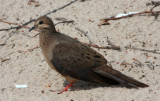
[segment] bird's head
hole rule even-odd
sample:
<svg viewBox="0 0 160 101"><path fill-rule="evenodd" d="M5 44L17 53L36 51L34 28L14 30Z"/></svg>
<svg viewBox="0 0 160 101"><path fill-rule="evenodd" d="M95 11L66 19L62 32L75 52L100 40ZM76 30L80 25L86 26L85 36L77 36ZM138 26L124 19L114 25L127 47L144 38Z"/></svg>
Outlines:
<svg viewBox="0 0 160 101"><path fill-rule="evenodd" d="M34 25L29 31L33 30L38 28L40 31L47 30L51 30L56 31L55 28L55 27L52 21L49 17L45 16L41 16L43 17L39 17L35 22Z"/></svg>

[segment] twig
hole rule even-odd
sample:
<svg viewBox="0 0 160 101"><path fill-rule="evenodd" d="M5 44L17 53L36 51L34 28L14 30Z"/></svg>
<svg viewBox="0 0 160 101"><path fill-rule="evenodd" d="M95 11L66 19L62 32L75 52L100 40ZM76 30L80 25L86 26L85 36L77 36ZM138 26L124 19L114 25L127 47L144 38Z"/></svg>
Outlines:
<svg viewBox="0 0 160 101"><path fill-rule="evenodd" d="M135 13L136 12L132 13L134 12L124 15L120 16L121 17L117 17L113 16L105 19L102 19L100 24L98 26L104 25L108 25L111 24L107 21L114 20L118 20L124 18L131 17L135 15L138 15L150 13L151 15L155 16L155 19L157 19L159 15L160 11L153 11L154 8L158 6L160 6L160 1L151 1L151 3L148 3L145 5L150 6L148 5L153 5L153 6L150 10L150 11L137 12Z"/></svg>
<svg viewBox="0 0 160 101"><path fill-rule="evenodd" d="M1 64L2 66L3 62L5 62L11 59L9 58L4 58L6 59L2 58L1 59Z"/></svg>
<svg viewBox="0 0 160 101"><path fill-rule="evenodd" d="M6 29L0 29L0 31L8 31L12 29L16 29L17 30L21 28L31 29L30 28L30 27L25 26L30 23L28 22L27 22L23 24L22 25L18 23L14 23L2 20L1 18L0 21L1 22L6 23L10 25L19 25L15 27L11 27ZM31 20L31 22L33 21L35 20Z"/></svg>
<svg viewBox="0 0 160 101"><path fill-rule="evenodd" d="M84 36L88 38L89 42L89 43L80 42L83 44L93 47L101 49L111 49L121 51L121 48L120 47L115 45L107 38L108 45L112 45L110 46L99 46L95 44L93 44L90 38L87 33L89 32L86 32L76 27L74 28L79 31L83 34L84 34Z"/></svg>
<svg viewBox="0 0 160 101"><path fill-rule="evenodd" d="M125 60L119 65L124 65L126 67L128 65L132 65L132 64L125 61Z"/></svg>
<svg viewBox="0 0 160 101"><path fill-rule="evenodd" d="M3 59L8 56L10 55L18 52L19 53L23 53L30 52L40 47L39 46L39 45L36 46L30 49L24 50L26 51L20 50L13 52L10 53L4 56L2 56L4 57L0 59Z"/></svg>
<svg viewBox="0 0 160 101"><path fill-rule="evenodd" d="M148 67L152 70L156 69L155 68L155 67L151 61L147 61L145 62Z"/></svg>
<svg viewBox="0 0 160 101"><path fill-rule="evenodd" d="M69 21L64 21L56 23L55 25L57 25L61 23L67 23L67 25L70 23L74 24L72 23L75 21L71 20Z"/></svg>
<svg viewBox="0 0 160 101"><path fill-rule="evenodd" d="M86 0L79 0L80 2L84 2Z"/></svg>
<svg viewBox="0 0 160 101"><path fill-rule="evenodd" d="M147 6L152 5L153 6L150 10L152 13L152 15L156 16L155 17L155 19L157 19L159 14L158 12L154 13L153 13L153 9L158 6L160 6L160 1L151 1L151 3L148 3L146 4Z"/></svg>
<svg viewBox="0 0 160 101"><path fill-rule="evenodd" d="M108 38L107 41L110 46L111 44L112 49L115 49L121 51L121 50L120 46L117 46L112 43Z"/></svg>
<svg viewBox="0 0 160 101"><path fill-rule="evenodd" d="M28 5L30 5L34 4L35 8L36 7L40 6L39 2L34 0L29 0L28 3Z"/></svg>
<svg viewBox="0 0 160 101"><path fill-rule="evenodd" d="M141 67L145 65L141 63L138 59L134 58L131 60L134 60L133 63Z"/></svg>
<svg viewBox="0 0 160 101"><path fill-rule="evenodd" d="M36 20L34 19L33 19L29 21L27 21L27 22L23 24L13 23L6 21L5 21L1 19L0 20L0 21L6 23L15 25L19 25L15 27L11 27L6 29L0 29L0 31L8 31L13 29L17 29L17 30L21 28L27 28L27 29L30 27L24 27L27 25ZM69 6L70 5L77 1L78 0L73 0L75 1L72 1L61 7L50 12L43 15L44 16L46 16L52 13L58 12L57 11Z"/></svg>
<svg viewBox="0 0 160 101"><path fill-rule="evenodd" d="M35 37L40 34L38 33L33 36L34 37Z"/></svg>
<svg viewBox="0 0 160 101"><path fill-rule="evenodd" d="M0 45L1 46L3 46L7 44L3 43L1 44Z"/></svg>
<svg viewBox="0 0 160 101"><path fill-rule="evenodd" d="M100 24L97 25L99 26L111 24L107 21L113 20L117 20L125 18L131 17L135 15L148 14L149 13L155 16L156 15L158 14L159 16L160 11L142 11L144 12L139 12L131 14L123 15L125 16L115 17L115 16L103 19L102 18Z"/></svg>
<svg viewBox="0 0 160 101"><path fill-rule="evenodd" d="M25 50L25 51L20 50L17 52L23 53L21 52L27 53L25 52L30 52L40 47L39 44L38 45L30 49Z"/></svg>
<svg viewBox="0 0 160 101"><path fill-rule="evenodd" d="M160 1L151 1L151 2L146 4L147 6L151 5L156 6L154 7L160 6Z"/></svg>
<svg viewBox="0 0 160 101"><path fill-rule="evenodd" d="M83 34L80 35L84 34L83 35L88 38L90 44L93 43L91 40L92 39L88 36L87 32L88 34L88 31L86 32L81 29L80 29L76 27L74 28Z"/></svg>
<svg viewBox="0 0 160 101"><path fill-rule="evenodd" d="M120 47L108 46L99 46L95 44L86 43L80 42L83 44L93 47L100 49L111 49L121 51L121 48Z"/></svg>
<svg viewBox="0 0 160 101"><path fill-rule="evenodd" d="M10 60L10 58L5 59L1 58L1 62L4 62Z"/></svg>
<svg viewBox="0 0 160 101"><path fill-rule="evenodd" d="M0 46L2 46L6 45L6 43L12 36L13 35L15 34L13 31L9 33L9 35L3 43L2 42Z"/></svg>
<svg viewBox="0 0 160 101"><path fill-rule="evenodd" d="M138 48L137 48L133 46L125 46L126 50L127 49L139 50L142 51L149 52L157 54L160 54L160 52L157 52L157 50L149 50Z"/></svg>
<svg viewBox="0 0 160 101"><path fill-rule="evenodd" d="M61 23L67 23L67 25L70 23L72 23L73 25L74 21L75 20L68 20L65 18L57 18L55 19L61 22L56 23L55 26Z"/></svg>
<svg viewBox="0 0 160 101"><path fill-rule="evenodd" d="M73 0L75 1L72 1L65 5L61 7L50 12L45 14L44 16L46 16L52 13L58 12L57 11L69 6L70 5L76 2L78 0Z"/></svg>

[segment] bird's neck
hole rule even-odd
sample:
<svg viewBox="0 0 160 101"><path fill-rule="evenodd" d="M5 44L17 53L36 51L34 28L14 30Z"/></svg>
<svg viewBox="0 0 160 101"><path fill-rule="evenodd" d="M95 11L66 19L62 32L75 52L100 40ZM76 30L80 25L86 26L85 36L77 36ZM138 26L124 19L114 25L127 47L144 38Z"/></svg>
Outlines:
<svg viewBox="0 0 160 101"><path fill-rule="evenodd" d="M58 33L58 32L54 30L44 29L42 30L41 31L39 37L40 42L40 46L43 46L41 47L45 46L50 45L50 44L54 39L55 41L55 36L60 33Z"/></svg>

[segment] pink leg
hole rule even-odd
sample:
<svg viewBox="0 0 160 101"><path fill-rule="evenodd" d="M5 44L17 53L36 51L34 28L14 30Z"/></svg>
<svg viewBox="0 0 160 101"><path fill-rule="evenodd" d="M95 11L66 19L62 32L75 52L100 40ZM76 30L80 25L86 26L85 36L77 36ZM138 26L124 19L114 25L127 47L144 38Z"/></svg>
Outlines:
<svg viewBox="0 0 160 101"><path fill-rule="evenodd" d="M60 92L56 94L60 94L68 90L75 82L72 82L68 84L65 88L66 89L64 89Z"/></svg>

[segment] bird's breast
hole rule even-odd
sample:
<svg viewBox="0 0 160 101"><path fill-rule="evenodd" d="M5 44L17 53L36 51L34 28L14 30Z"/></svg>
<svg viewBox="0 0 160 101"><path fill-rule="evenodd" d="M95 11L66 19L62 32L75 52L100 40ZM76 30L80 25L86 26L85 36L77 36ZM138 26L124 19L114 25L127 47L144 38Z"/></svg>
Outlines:
<svg viewBox="0 0 160 101"><path fill-rule="evenodd" d="M42 35L41 34L39 38L40 40L40 46L42 50L42 52L46 61L49 65L51 67L54 69L54 67L52 63L51 62L51 61L53 57L53 52L54 48L56 45L57 43L58 45L59 41L58 43L56 39L52 39L52 37L49 38L51 39L46 38L46 36Z"/></svg>

